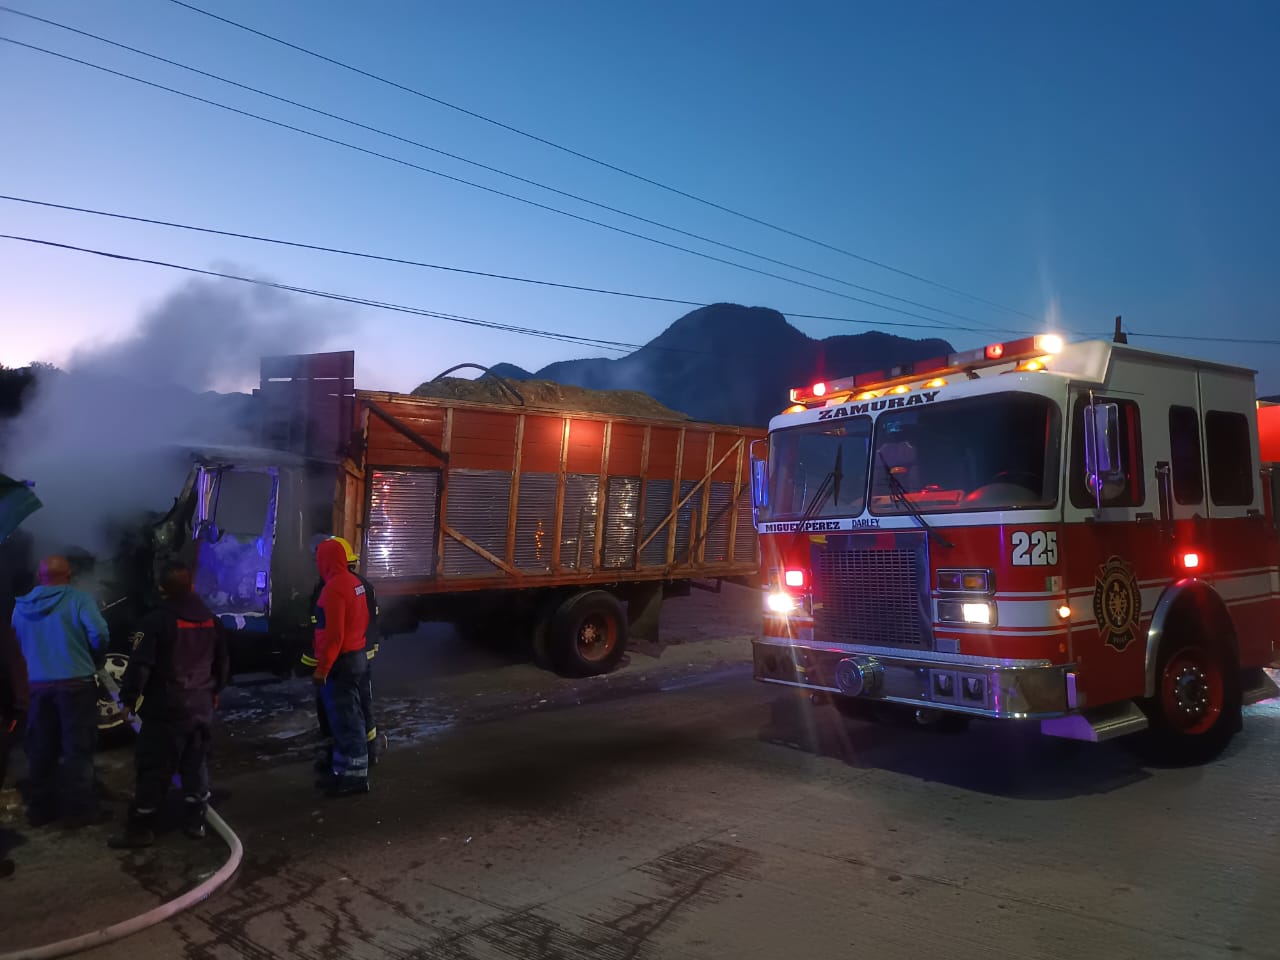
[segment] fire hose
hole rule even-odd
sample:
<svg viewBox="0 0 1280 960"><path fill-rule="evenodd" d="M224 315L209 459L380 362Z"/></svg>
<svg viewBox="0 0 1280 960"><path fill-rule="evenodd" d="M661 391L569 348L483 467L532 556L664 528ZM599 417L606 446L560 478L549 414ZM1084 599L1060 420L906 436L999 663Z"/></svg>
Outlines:
<svg viewBox="0 0 1280 960"><path fill-rule="evenodd" d="M229 848L230 856L217 871L197 886L176 898L131 918L83 935L40 946L0 954L0 960L43 960L65 956L119 940L159 923L206 899L234 875L243 857L243 847L239 837L211 806L206 813L207 823ZM118 703L118 692L112 679L103 674L104 684ZM137 731L138 723L135 717L131 723Z"/></svg>

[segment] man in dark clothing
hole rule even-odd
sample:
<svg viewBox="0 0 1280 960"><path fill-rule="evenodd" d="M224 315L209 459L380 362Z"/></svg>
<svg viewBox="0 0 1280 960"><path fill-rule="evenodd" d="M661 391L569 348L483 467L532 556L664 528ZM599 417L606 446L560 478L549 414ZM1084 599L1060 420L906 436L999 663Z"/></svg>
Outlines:
<svg viewBox="0 0 1280 960"><path fill-rule="evenodd" d="M369 614L364 585L348 570L346 551L341 543L327 539L317 547L317 566L325 584L318 601L314 651L317 664L312 678L322 692L326 716L334 737L334 748L328 792L331 797L368 792L368 750L363 712L361 706L361 690L368 667L366 644Z"/></svg>
<svg viewBox="0 0 1280 960"><path fill-rule="evenodd" d="M205 836L205 817L210 794L207 761L213 715L219 694L229 681L229 660L225 636L213 613L193 591L191 570L181 563L171 563L163 572L161 582L162 605L145 616L131 636L132 654L121 685L121 702L126 713L136 710L142 722L135 753L136 778L135 795L125 833L108 841L113 848L138 848L154 843L154 823L175 771L180 774L184 798L184 831L195 839Z"/></svg>
<svg viewBox="0 0 1280 960"><path fill-rule="evenodd" d="M24 727L29 705L29 693L26 665L15 634L8 622L0 622L0 790L4 786L9 756L13 744Z"/></svg>
<svg viewBox="0 0 1280 960"><path fill-rule="evenodd" d="M376 765L387 746L387 736L378 732L373 705L372 666L379 649L380 638L377 625L379 606L373 586L357 570L359 558L350 544L344 537L329 537L344 548L348 569L364 587L370 622L366 634L366 656L368 666L363 676L360 689L361 708L364 716L369 765ZM327 783L332 763L333 735L328 723L321 689L316 690L316 707L321 743L315 765L317 774L321 777L320 785ZM322 578L314 589L311 599L312 616L311 621L313 628L318 624L318 601L325 583ZM316 666L316 657L306 653L301 659L302 665L312 669Z"/></svg>
<svg viewBox="0 0 1280 960"><path fill-rule="evenodd" d="M65 557L50 556L39 565L39 586L17 599L11 621L21 646L29 678L30 696L26 743L30 777L28 821L37 827L57 819L57 776L60 757L63 768L62 812L71 827L98 822L101 816L94 794L93 756L97 738L97 666L107 650L108 628L92 597L70 586L71 568Z"/></svg>

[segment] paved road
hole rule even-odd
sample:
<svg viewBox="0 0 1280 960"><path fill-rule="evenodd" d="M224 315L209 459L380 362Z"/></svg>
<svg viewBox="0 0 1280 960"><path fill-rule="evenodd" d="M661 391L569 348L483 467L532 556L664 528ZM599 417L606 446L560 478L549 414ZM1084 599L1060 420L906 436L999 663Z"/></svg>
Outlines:
<svg viewBox="0 0 1280 960"><path fill-rule="evenodd" d="M963 735L853 721L778 690L753 684L743 663L692 649L685 657L697 670L678 668L563 708L546 707L453 722L400 742L378 770L374 795L336 803L314 799L307 763L291 753L262 754L256 767L234 764L223 809L250 851L236 884L182 919L90 955L106 958L486 958L983 958L1192 958L1280 956L1279 704L1250 708L1246 732L1220 762L1198 770L1144 770L1122 747L1064 744L1012 726L978 725ZM125 874L159 873L153 853L120 862ZM184 861L184 840L175 837L160 849Z"/></svg>

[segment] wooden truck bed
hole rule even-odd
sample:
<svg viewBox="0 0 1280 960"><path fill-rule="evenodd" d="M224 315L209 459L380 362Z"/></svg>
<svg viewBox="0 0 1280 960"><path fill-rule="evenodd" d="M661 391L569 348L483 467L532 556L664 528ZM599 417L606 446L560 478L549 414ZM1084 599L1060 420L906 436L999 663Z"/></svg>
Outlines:
<svg viewBox="0 0 1280 960"><path fill-rule="evenodd" d="M355 441L339 475L333 528L361 547L363 572L386 596L630 581L755 577L759 566L749 489L749 444L765 432L685 421L666 421L532 407L360 391L355 394Z"/></svg>

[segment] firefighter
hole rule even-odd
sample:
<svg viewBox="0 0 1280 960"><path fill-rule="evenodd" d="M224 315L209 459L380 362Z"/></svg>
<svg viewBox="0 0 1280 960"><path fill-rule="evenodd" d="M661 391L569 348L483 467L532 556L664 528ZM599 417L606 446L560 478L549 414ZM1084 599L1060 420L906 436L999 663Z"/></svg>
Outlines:
<svg viewBox="0 0 1280 960"><path fill-rule="evenodd" d="M131 638L132 654L121 685L120 699L126 716L135 709L142 722L135 753L135 795L124 834L109 839L111 848L126 849L149 846L154 840L154 823L175 771L179 773L184 797L183 831L197 840L206 834L205 819L210 792L207 762L213 716L220 693L229 680L229 660L226 639L217 618L193 591L191 569L177 561L166 566L161 576L161 605L144 616Z"/></svg>
<svg viewBox="0 0 1280 960"><path fill-rule="evenodd" d="M334 745L326 792L331 798L369 792L368 744L362 707L362 691L368 668L366 641L370 618L365 586L348 568L348 550L336 539L321 542L317 549L317 566L324 583L316 608L315 655L316 662L313 681L320 691Z"/></svg>
<svg viewBox="0 0 1280 960"><path fill-rule="evenodd" d="M368 666L361 684L361 706L365 724L366 738L370 766L377 764L388 743L386 735L378 732L373 708L372 665L381 645L377 622L380 610L374 588L358 571L359 556L345 538L335 536L328 538L342 545L346 557L348 570L359 579L364 588L369 616L369 625L366 637L366 655ZM327 783L332 763L332 733L329 727L320 690L317 690L315 701L321 740L319 754L315 762L316 773L321 777L321 784ZM311 599L311 623L314 629L318 621L317 605L324 583L321 579L315 587ZM316 658L309 653L301 657L302 666L312 669L316 666Z"/></svg>

